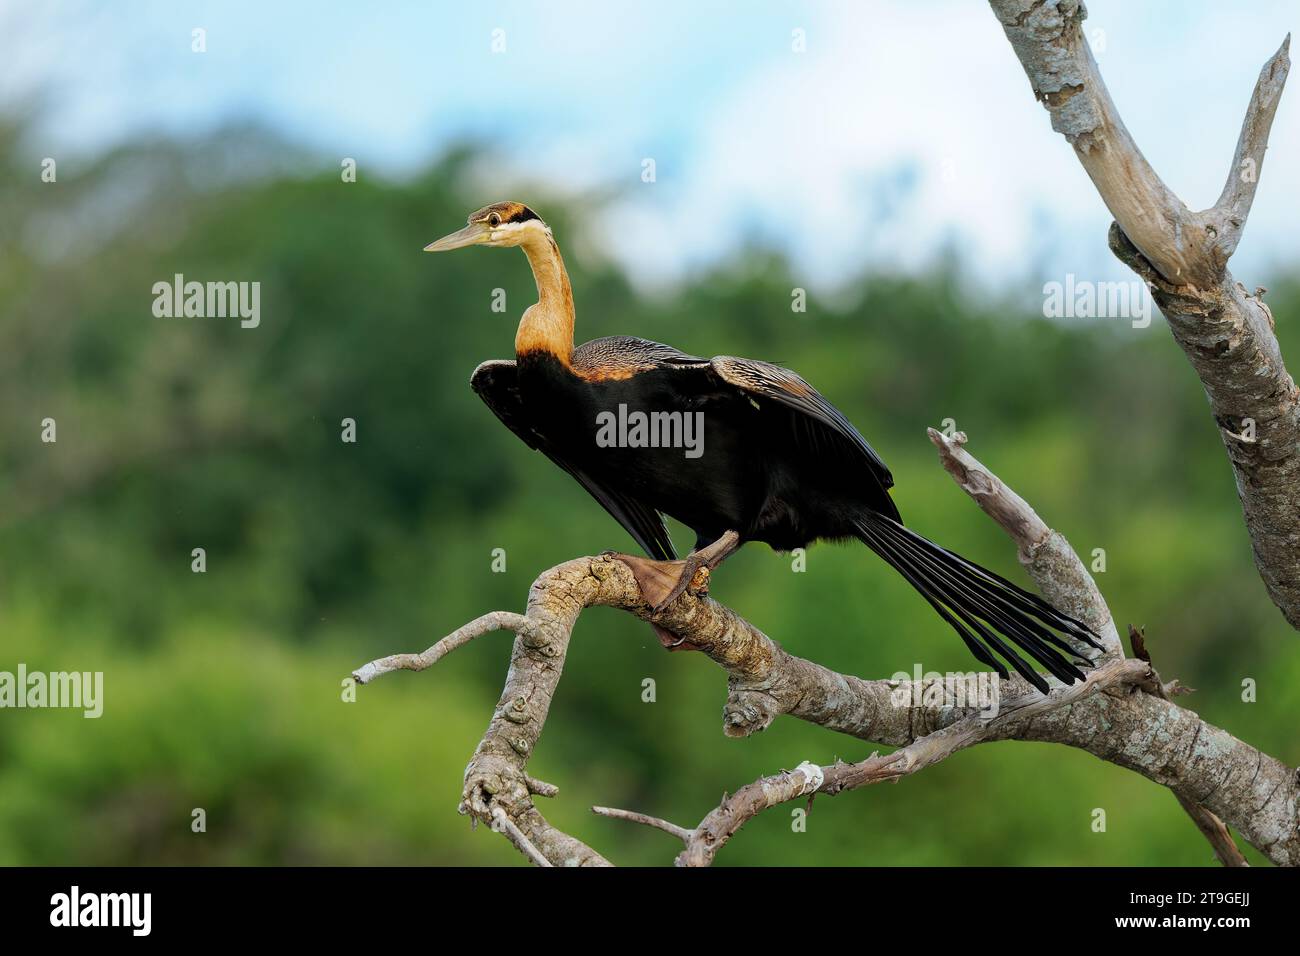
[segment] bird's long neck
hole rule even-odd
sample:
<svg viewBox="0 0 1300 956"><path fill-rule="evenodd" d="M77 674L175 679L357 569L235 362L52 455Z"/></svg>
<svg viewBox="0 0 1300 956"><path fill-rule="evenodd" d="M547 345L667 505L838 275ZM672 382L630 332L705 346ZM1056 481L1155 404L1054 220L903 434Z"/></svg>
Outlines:
<svg viewBox="0 0 1300 956"><path fill-rule="evenodd" d="M533 272L540 299L524 313L515 340L516 355L521 358L530 353L544 352L557 358L566 366L570 365L574 341L574 307L570 283L560 252L553 238L548 234L531 238L522 245Z"/></svg>

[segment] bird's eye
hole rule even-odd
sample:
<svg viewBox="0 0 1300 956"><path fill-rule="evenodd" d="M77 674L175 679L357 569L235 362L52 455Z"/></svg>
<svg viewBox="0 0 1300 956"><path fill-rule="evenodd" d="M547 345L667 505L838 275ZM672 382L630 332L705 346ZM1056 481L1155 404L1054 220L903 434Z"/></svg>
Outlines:
<svg viewBox="0 0 1300 956"><path fill-rule="evenodd" d="M489 225L495 228L501 224L501 218L499 214L494 212L489 215L488 220Z"/></svg>

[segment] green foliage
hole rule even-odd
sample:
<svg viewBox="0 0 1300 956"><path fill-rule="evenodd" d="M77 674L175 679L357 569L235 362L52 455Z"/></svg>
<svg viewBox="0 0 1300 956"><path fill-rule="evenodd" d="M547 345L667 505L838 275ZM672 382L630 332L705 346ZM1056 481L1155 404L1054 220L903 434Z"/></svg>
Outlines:
<svg viewBox="0 0 1300 956"><path fill-rule="evenodd" d="M536 573L570 557L633 544L573 482L501 427L466 385L478 361L509 355L515 318L533 299L523 256L475 250L432 260L419 250L488 199L464 185L473 154L456 153L412 180L342 182L327 162L306 178L290 169L285 148L244 130L204 144L149 143L82 167L61 163L58 184L41 184L17 127L0 128L0 191L13 226L0 235L0 668L104 670L106 714L97 721L58 711L0 711L0 863L513 863L512 849L455 814L462 771L501 689L510 637L487 637L421 675L393 675L343 704L339 680L373 656L420 648L486 609L519 608ZM919 278L865 276L832 301L811 290L808 314L790 313L791 271L777 255L755 249L662 300L639 297L616 269L582 254L583 208L529 196L556 229L573 277L581 337L634 332L700 354L730 353L777 360L798 369L845 411L892 464L903 516L920 531L1021 580L1009 545L939 469L923 429L953 417L975 450L1085 555L1104 547L1108 569L1098 577L1120 624L1145 624L1158 667L1200 691L1187 701L1213 721L1292 764L1300 760L1289 720L1300 707L1300 642L1269 603L1254 570L1229 467L1195 379L1159 324L1051 323L972 290L953 267ZM1010 742L980 747L899 785L818 801L804 833L792 833L786 807L755 821L720 857L724 864L1208 864L1210 851L1166 791L1078 751ZM688 824L699 819L725 790L801 760L859 759L870 746L786 719L751 741L720 734L721 673L690 654L664 655L647 626L609 610L583 615L533 771L562 788L547 815L622 863L665 863L677 849L666 836L590 815L594 803L636 808ZM964 648L905 584L862 548L816 547L799 575L785 558L753 546L717 574L713 593L799 654L860 675L976 669ZM190 278L262 282L262 326L244 331L235 320L153 318L151 286L179 272ZM1269 295L1281 329L1293 328L1300 296L1294 284ZM58 444L39 442L42 418L58 420ZM191 548L206 548L208 572L190 573ZM357 420L357 444L339 441L342 418ZM1258 681L1258 703L1241 703L1241 680ZM1108 833L1091 832L1094 807L1107 809ZM507 572L491 573L492 549L507 549ZM507 290L508 314L489 310L496 287ZM207 810L207 833L190 832L195 807ZM657 702L641 702L644 678L656 679Z"/></svg>

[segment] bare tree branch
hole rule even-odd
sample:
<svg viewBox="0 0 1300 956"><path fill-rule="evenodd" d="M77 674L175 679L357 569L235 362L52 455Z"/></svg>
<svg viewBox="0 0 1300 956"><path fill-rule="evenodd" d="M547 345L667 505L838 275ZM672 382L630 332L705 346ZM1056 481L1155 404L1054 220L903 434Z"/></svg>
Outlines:
<svg viewBox="0 0 1300 956"><path fill-rule="evenodd" d="M1087 11L1080 0L989 0L1040 101L1051 114L1053 128L1064 135L1116 221L1109 240L1114 253L1149 283L1154 299L1203 384L1233 467L1258 570L1272 599L1292 626L1300 629L1300 514L1295 491L1300 485L1300 393L1284 365L1268 306L1234 280L1225 267L1239 241L1257 190L1270 130L1289 69L1289 37L1262 69L1247 110L1225 187L1214 208L1193 213L1168 189L1143 156L1114 107L1081 27Z"/></svg>
<svg viewBox="0 0 1300 956"><path fill-rule="evenodd" d="M686 843L690 841L694 832L688 829L659 818L636 812L600 806L592 806L593 812L599 815L615 819L619 819L655 828L674 836Z"/></svg>
<svg viewBox="0 0 1300 956"><path fill-rule="evenodd" d="M1235 250L1244 229L1257 189L1270 131L1290 67L1289 55L1290 35L1288 34L1279 49L1262 68L1245 117L1224 188L1213 209L1215 236L1214 258L1221 266L1226 264Z"/></svg>
<svg viewBox="0 0 1300 956"><path fill-rule="evenodd" d="M1131 631L1138 660L1124 660L1109 609L1086 569L1061 535L1048 527L1027 503L963 449L967 437L960 433L950 438L931 428L929 434L949 475L1006 531L1017 545L1022 562L1043 591L1102 635L1108 662L1093 672L1085 683L1056 688L1046 698L1021 683L1025 695L1004 705L995 717L968 716L917 739L899 751L884 757L874 755L863 763L822 768L815 785L808 785L809 774L767 777L736 792L701 822L677 862L685 866L709 865L718 851L745 822L767 809L808 792L835 793L910 774L982 741L1017 737L1016 725L1063 706L1073 706L1099 691L1123 683L1169 699L1168 692L1151 665L1139 631ZM1223 823L1216 815L1185 794L1175 795L1225 865L1246 865Z"/></svg>
<svg viewBox="0 0 1300 956"><path fill-rule="evenodd" d="M1108 630L1103 636L1109 658L1123 656L1111 613L1095 582L1063 537L1043 524L1031 507L963 449L967 437L960 433L950 439L931 428L928 435L939 450L942 463L957 483L989 514L997 520L1018 545L1022 563L1042 590L1065 607L1071 600L1085 622L1104 622ZM1215 814L1185 794L1175 791L1175 796L1211 844L1221 862L1233 866L1247 865L1222 821ZM1152 665L1142 630L1130 626L1130 638L1137 660L1146 665L1146 673L1134 672L1135 684L1166 702L1187 691L1175 681L1166 685Z"/></svg>
<svg viewBox="0 0 1300 956"><path fill-rule="evenodd" d="M431 666L443 657L480 636L498 630L512 630L518 633L532 633L532 623L522 615L496 610L466 624L419 654L396 654L370 662L355 670L352 675L358 684L366 684L383 675L398 670L421 671Z"/></svg>
<svg viewBox="0 0 1300 956"><path fill-rule="evenodd" d="M1109 610L1094 581L1064 537L1048 527L1027 503L965 451L966 434L960 432L950 438L930 427L927 433L939 452L941 463L954 480L1010 537L1017 546L1019 560L1055 607L1088 625L1100 638L1107 658L1123 656L1119 637ZM1087 654L1087 647L1080 642L1071 642L1079 653Z"/></svg>
<svg viewBox="0 0 1300 956"><path fill-rule="evenodd" d="M513 822L500 806L492 808L491 812L493 823L493 829L503 833L518 850L531 862L540 867L551 867L552 865L548 858L538 850L518 826Z"/></svg>
<svg viewBox="0 0 1300 956"><path fill-rule="evenodd" d="M681 866L710 866L717 852L744 824L764 810L806 794L824 793L831 795L885 781L894 781L933 765L959 751L989 739L1005 739L1011 732L1005 725L1025 721L1055 708L1068 706L1109 687L1141 680L1149 673L1149 666L1140 661L1114 660L1093 671L1085 682L1054 689L1048 697L1035 692L989 719L972 715L920 738L888 756L873 755L860 763L817 767L806 763L793 771L765 778L740 789L709 814L693 832L677 862Z"/></svg>
<svg viewBox="0 0 1300 956"><path fill-rule="evenodd" d="M1212 812L1179 794L1174 794L1179 803L1192 819L1211 845L1217 858L1225 867L1245 867L1249 865L1232 838L1225 824ZM1177 680L1166 685L1152 665L1150 671L1151 680L1145 690L1169 701L1174 695L1190 692L1186 689L1178 686ZM1130 638L1134 653L1141 660L1151 665L1151 658L1146 648L1143 630L1130 625Z"/></svg>
<svg viewBox="0 0 1300 956"><path fill-rule="evenodd" d="M1237 846L1226 826L1214 813L1182 796L1175 794L1179 803L1188 814L1210 844L1219 862L1226 867L1246 867L1250 865Z"/></svg>
<svg viewBox="0 0 1300 956"><path fill-rule="evenodd" d="M887 756L824 768L809 763L741 789L692 831L632 811L597 811L657 827L686 840L680 863L709 862L739 825L768 806L815 792L834 793L913 773L977 742L1015 739L1054 742L1083 749L1170 788L1221 853L1226 856L1227 827L1206 829L1212 817L1219 818L1277 864L1300 864L1300 786L1292 769L1173 703L1147 661L1123 658L1109 613L1086 570L1059 535L1046 526L1028 506L963 448L960 440L931 433L946 468L1012 534L1028 570L1043 591L1094 627L1109 626L1106 660L1084 684L1058 685L1045 697L1017 676L1002 682L1002 711L990 720L974 706L955 706L903 681L858 679L794 656L728 608L690 590L656 617L648 608L627 565L613 555L577 559L547 571L532 585L526 615L479 618L469 629L484 632L491 620L518 633L503 694L483 739L467 767L461 811L491 823L501 810L552 865L609 865L594 849L552 827L532 805L536 786L524 769L538 741L559 681L573 626L582 610L595 605L620 608L684 636L730 675L723 731L746 737L785 713L861 739L904 748Z"/></svg>

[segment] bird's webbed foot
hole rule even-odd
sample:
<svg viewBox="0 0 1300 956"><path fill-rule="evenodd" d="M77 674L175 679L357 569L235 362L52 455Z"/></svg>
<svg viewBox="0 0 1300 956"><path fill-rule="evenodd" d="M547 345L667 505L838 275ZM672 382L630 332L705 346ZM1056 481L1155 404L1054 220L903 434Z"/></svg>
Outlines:
<svg viewBox="0 0 1300 956"><path fill-rule="evenodd" d="M669 597L681 579L685 570L686 561L658 561L608 550L603 556L614 558L626 565L633 574L643 598L657 613L673 599ZM698 646L657 623L649 622L663 648L672 651L698 650Z"/></svg>
<svg viewBox="0 0 1300 956"><path fill-rule="evenodd" d="M737 532L728 531L711 544L690 553L683 561L658 561L621 554L616 556L629 567L637 581L643 597L657 616L689 588L700 593L707 592L710 573L740 546L740 538Z"/></svg>

